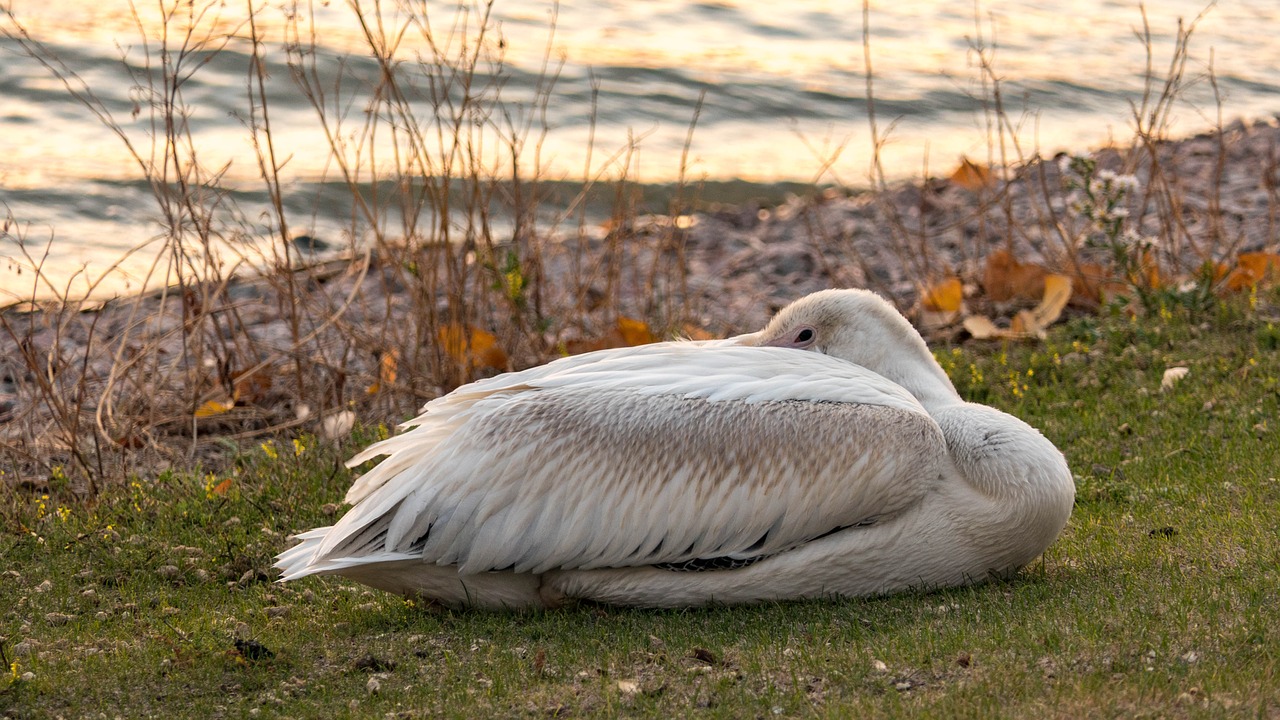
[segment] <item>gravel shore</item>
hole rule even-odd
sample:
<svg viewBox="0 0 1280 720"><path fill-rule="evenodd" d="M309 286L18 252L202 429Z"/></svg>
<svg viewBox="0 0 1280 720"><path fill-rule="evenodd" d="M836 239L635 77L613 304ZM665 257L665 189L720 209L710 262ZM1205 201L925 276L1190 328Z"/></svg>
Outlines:
<svg viewBox="0 0 1280 720"><path fill-rule="evenodd" d="M165 445L163 436L257 432L284 427L315 431L324 417L353 406L364 421L400 418L446 387L437 372L426 382L414 381L413 369L441 356L420 315L428 303L398 268L373 255L318 264L292 276L240 277L193 297L179 291L111 301L93 310L11 308L0 312L0 444L18 464L73 452L67 433L97 433L122 448ZM584 237L540 243L540 300L549 307L585 309L582 318L546 327L543 346L495 330L515 367L546 360L567 342L589 339L619 314L642 318L655 297L686 312L678 330L719 335L758 329L775 310L803 294L829 287L866 287L881 293L910 313L924 284L957 275L976 306L997 315L1003 310L983 301L980 283L986 258L997 248L1055 270L1065 269L1069 257L1093 252L1082 243L1090 228L1059 162L1048 160L1008 171L962 173L874 193L834 190L768 207L751 205L697 212L685 217L638 217L623 230L596 230ZM1108 149L1092 153L1099 169L1135 178L1123 204L1127 232L1154 250L1169 272L1189 278L1207 259L1229 265L1238 252L1276 251L1280 190L1280 126L1271 118L1140 150ZM219 400L236 391L226 379L237 373L297 374L304 367L318 378L306 409L298 391L276 381L251 397L234 398L236 409L199 424L189 418L194 397ZM585 253L632 269L607 282L583 271L580 263ZM51 391L79 403L79 425L70 428L50 405ZM616 297L605 314L593 315L584 298ZM386 355L398 346L399 353L399 377L388 377ZM199 332L206 354L190 355L191 332ZM448 318L442 296L434 305ZM382 379L383 392L368 392Z"/></svg>

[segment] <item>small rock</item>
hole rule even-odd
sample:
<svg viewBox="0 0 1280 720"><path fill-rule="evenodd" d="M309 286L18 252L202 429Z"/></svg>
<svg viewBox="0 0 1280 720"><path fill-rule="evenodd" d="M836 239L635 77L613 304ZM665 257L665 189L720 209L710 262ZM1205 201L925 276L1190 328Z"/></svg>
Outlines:
<svg viewBox="0 0 1280 720"><path fill-rule="evenodd" d="M180 572L179 568L173 565L164 565L157 568L156 573L161 577L167 579L173 579L179 576Z"/></svg>
<svg viewBox="0 0 1280 720"><path fill-rule="evenodd" d="M380 690L380 682L378 678L374 677L370 677L366 684L366 691L370 694L377 694Z"/></svg>
<svg viewBox="0 0 1280 720"><path fill-rule="evenodd" d="M887 673L888 669L887 665L882 661L878 659L872 659L871 664L872 670L878 673Z"/></svg>
<svg viewBox="0 0 1280 720"><path fill-rule="evenodd" d="M48 592L53 589L53 585L50 580L46 579L41 583L34 588L35 592L42 593Z"/></svg>
<svg viewBox="0 0 1280 720"><path fill-rule="evenodd" d="M321 506L321 512L327 517L332 517L336 515L340 506L336 503L327 503Z"/></svg>
<svg viewBox="0 0 1280 720"><path fill-rule="evenodd" d="M34 673L35 672L27 671L20 676L20 680L23 682L29 683L34 681L36 677Z"/></svg>
<svg viewBox="0 0 1280 720"><path fill-rule="evenodd" d="M634 680L625 679L623 680L618 680L616 684L619 691L626 695L632 695L637 694L640 690L640 684Z"/></svg>
<svg viewBox="0 0 1280 720"><path fill-rule="evenodd" d="M1161 390L1164 391L1170 390L1184 378L1189 372L1189 368L1185 367L1171 367L1164 371L1161 383Z"/></svg>
<svg viewBox="0 0 1280 720"><path fill-rule="evenodd" d="M357 670L374 673L380 673L391 672L395 670L396 666L395 662L377 657L371 654L367 654L355 663L354 668Z"/></svg>
<svg viewBox="0 0 1280 720"><path fill-rule="evenodd" d="M247 660L253 661L273 658L275 654L273 651L254 640L243 640L238 638L234 640L234 646L239 653Z"/></svg>
<svg viewBox="0 0 1280 720"><path fill-rule="evenodd" d="M281 606L265 607L265 612L268 618L284 618L288 616L290 608Z"/></svg>
<svg viewBox="0 0 1280 720"><path fill-rule="evenodd" d="M56 612L46 613L45 618L46 622L52 625L64 625L74 619L74 616Z"/></svg>

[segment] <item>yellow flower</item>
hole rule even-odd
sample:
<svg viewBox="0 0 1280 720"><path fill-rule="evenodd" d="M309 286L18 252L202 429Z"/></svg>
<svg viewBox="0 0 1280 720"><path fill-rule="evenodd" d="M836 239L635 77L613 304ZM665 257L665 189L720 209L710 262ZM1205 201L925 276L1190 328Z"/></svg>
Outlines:
<svg viewBox="0 0 1280 720"><path fill-rule="evenodd" d="M263 442L260 446L263 452L270 460L278 460L278 454L273 444L268 442Z"/></svg>
<svg viewBox="0 0 1280 720"><path fill-rule="evenodd" d="M300 457L304 453L306 449L304 445L299 438L295 438L291 441L293 442L295 457Z"/></svg>

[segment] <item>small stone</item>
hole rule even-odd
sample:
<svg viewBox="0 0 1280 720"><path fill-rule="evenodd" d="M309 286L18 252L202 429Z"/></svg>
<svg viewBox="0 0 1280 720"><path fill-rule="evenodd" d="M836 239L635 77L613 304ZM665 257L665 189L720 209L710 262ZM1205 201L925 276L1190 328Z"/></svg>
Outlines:
<svg viewBox="0 0 1280 720"><path fill-rule="evenodd" d="M878 673L887 673L888 669L887 665L882 661L878 659L872 659L871 664L872 670Z"/></svg>
<svg viewBox="0 0 1280 720"><path fill-rule="evenodd" d="M34 588L35 592L42 593L48 592L53 589L53 585L51 581L47 579L41 583Z"/></svg>
<svg viewBox="0 0 1280 720"><path fill-rule="evenodd" d="M284 618L288 616L289 608L280 606L265 607L265 611L268 618Z"/></svg>
<svg viewBox="0 0 1280 720"><path fill-rule="evenodd" d="M912 688L912 683L909 681L903 680L895 683L894 688L900 692L904 692Z"/></svg>
<svg viewBox="0 0 1280 720"><path fill-rule="evenodd" d="M157 568L156 573L161 577L167 579L173 579L179 576L180 572L179 568L173 565L164 565Z"/></svg>
<svg viewBox="0 0 1280 720"><path fill-rule="evenodd" d="M321 506L321 513L327 517L332 517L336 515L340 506L336 503L327 503Z"/></svg>
<svg viewBox="0 0 1280 720"><path fill-rule="evenodd" d="M26 682L28 683L34 681L36 677L34 672L28 671L22 674L20 678L22 682Z"/></svg>
<svg viewBox="0 0 1280 720"><path fill-rule="evenodd" d="M64 625L74 619L74 616L62 613L52 612L45 615L45 621L52 625Z"/></svg>
<svg viewBox="0 0 1280 720"><path fill-rule="evenodd" d="M24 640L14 645L12 649L16 657L29 657L33 652L34 648L32 642L28 640Z"/></svg>
<svg viewBox="0 0 1280 720"><path fill-rule="evenodd" d="M370 677L366 684L366 691L370 694L377 694L380 690L380 682L378 678L374 677Z"/></svg>
<svg viewBox="0 0 1280 720"><path fill-rule="evenodd" d="M161 614L166 617L170 617L180 614L180 609L173 607L166 607L161 610Z"/></svg>
<svg viewBox="0 0 1280 720"><path fill-rule="evenodd" d="M616 684L619 691L626 695L632 695L637 694L640 690L640 684L634 680L625 679L623 680L618 680Z"/></svg>

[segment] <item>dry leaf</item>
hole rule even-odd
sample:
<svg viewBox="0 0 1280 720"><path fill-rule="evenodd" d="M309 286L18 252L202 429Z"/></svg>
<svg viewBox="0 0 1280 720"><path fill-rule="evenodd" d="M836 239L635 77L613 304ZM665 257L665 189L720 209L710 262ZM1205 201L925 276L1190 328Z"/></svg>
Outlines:
<svg viewBox="0 0 1280 720"><path fill-rule="evenodd" d="M1044 277L1044 294L1041 303L1031 311L1042 328L1047 327L1058 319L1068 303L1072 295L1073 287L1072 279L1063 275L1054 274Z"/></svg>
<svg viewBox="0 0 1280 720"><path fill-rule="evenodd" d="M1124 292L1127 288L1126 284L1116 278L1107 270L1100 265L1089 263L1077 263L1072 279L1073 296L1088 305L1095 306L1102 304L1108 297Z"/></svg>
<svg viewBox="0 0 1280 720"><path fill-rule="evenodd" d="M636 346L654 342L656 339L647 323L643 321L619 316L614 327L599 338L570 340L564 343L564 348L567 355L574 355L606 349Z"/></svg>
<svg viewBox="0 0 1280 720"><path fill-rule="evenodd" d="M690 323L686 323L682 329L682 335L689 340L701 341L719 339L715 335L701 328Z"/></svg>
<svg viewBox="0 0 1280 720"><path fill-rule="evenodd" d="M1185 367L1173 367L1166 369L1163 375L1161 383L1161 389L1166 391L1171 389L1189 373L1189 368Z"/></svg>
<svg viewBox="0 0 1280 720"><path fill-rule="evenodd" d="M467 325L450 324L440 328L437 333L438 339L446 353L460 365L464 367L483 368L491 368L504 371L508 365L508 358L498 343L496 336L484 330Z"/></svg>
<svg viewBox="0 0 1280 720"><path fill-rule="evenodd" d="M215 400L210 400L201 405L194 413L195 418L201 418L210 417L225 413L234 408L236 404L234 400L221 401Z"/></svg>
<svg viewBox="0 0 1280 720"><path fill-rule="evenodd" d="M263 400L273 384L273 376L269 367L264 367L252 372L242 374L235 378L233 385L233 392L232 397L234 401L253 404Z"/></svg>
<svg viewBox="0 0 1280 720"><path fill-rule="evenodd" d="M1058 319L1072 296L1072 279L1063 275L1051 274L1044 277L1044 295L1039 305L1035 309L1019 311L1012 320L1008 330L997 327L990 319L983 316L972 316L965 319L963 326L975 339L1004 338L1002 339L1044 338L1046 328Z"/></svg>
<svg viewBox="0 0 1280 720"><path fill-rule="evenodd" d="M656 339L646 322L625 317L618 317L616 325L618 333L625 346L635 346L652 343Z"/></svg>
<svg viewBox="0 0 1280 720"><path fill-rule="evenodd" d="M1049 272L1039 265L1018 262L1008 251L998 250L988 256L982 284L987 298L995 302L1003 302L1013 299L1020 299L1033 301L1042 296L1044 291L1044 278Z"/></svg>
<svg viewBox="0 0 1280 720"><path fill-rule="evenodd" d="M398 358L399 354L397 350L392 349L381 354L379 361L379 378L365 390L367 394L377 394L384 386L394 384L397 376Z"/></svg>
<svg viewBox="0 0 1280 720"><path fill-rule="evenodd" d="M1002 337L1007 331L1002 330L995 325L993 321L986 317L974 315L964 319L963 324L964 329L974 338L981 340Z"/></svg>
<svg viewBox="0 0 1280 720"><path fill-rule="evenodd" d="M960 310L963 299L963 287L961 281L954 276L927 288L923 294L922 303L925 310L932 312L954 313Z"/></svg>
<svg viewBox="0 0 1280 720"><path fill-rule="evenodd" d="M1238 256L1236 269L1232 271L1227 281L1227 287L1231 290L1245 290L1263 283L1273 283L1280 280L1280 254L1274 253L1254 252L1256 253L1242 253Z"/></svg>
<svg viewBox="0 0 1280 720"><path fill-rule="evenodd" d="M993 187L995 183L994 175L988 167L981 166L962 156L959 167L948 177L950 182L964 189L974 192Z"/></svg>

